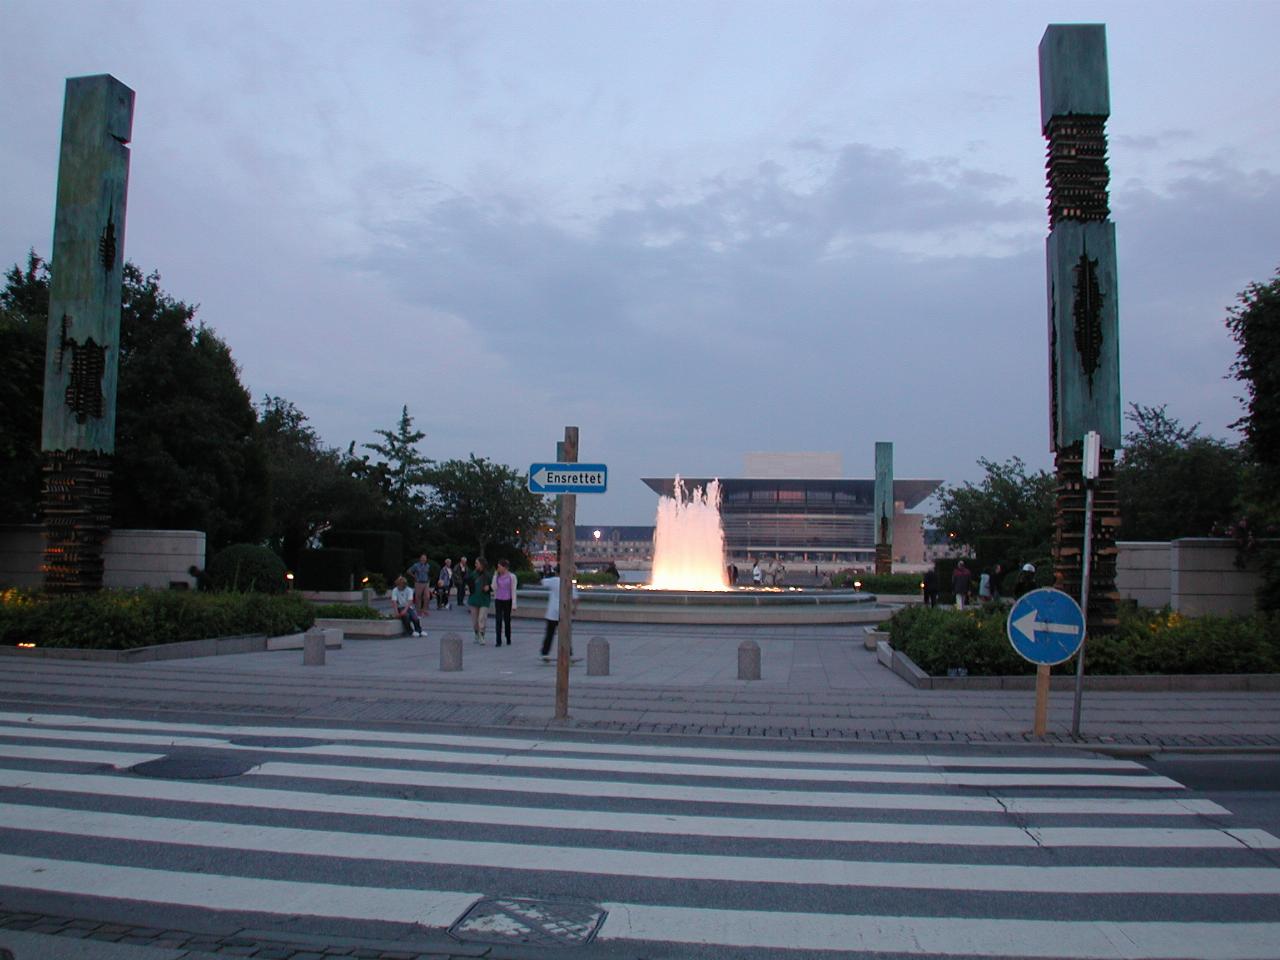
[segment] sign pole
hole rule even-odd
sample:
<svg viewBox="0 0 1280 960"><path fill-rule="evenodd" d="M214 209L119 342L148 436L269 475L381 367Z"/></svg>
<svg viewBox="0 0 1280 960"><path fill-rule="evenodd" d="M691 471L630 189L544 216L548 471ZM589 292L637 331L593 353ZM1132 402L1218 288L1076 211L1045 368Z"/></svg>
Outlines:
<svg viewBox="0 0 1280 960"><path fill-rule="evenodd" d="M561 498L559 521L560 529L560 583L558 641L555 702L555 720L568 720L568 690L572 635L572 610L573 582L575 577L574 556L574 544L576 528L576 494L566 492ZM566 426L563 444L559 445L558 458L564 463L576 463L578 459L578 427Z"/></svg>
<svg viewBox="0 0 1280 960"><path fill-rule="evenodd" d="M1077 662L1071 732L1073 739L1079 738L1083 685L1085 650L1088 626L1088 610L1091 574L1094 485L1097 477L1100 457L1100 435L1093 430L1085 434L1082 446L1082 475L1086 489L1083 540L1080 607L1084 621L1080 648L1077 655Z"/></svg>
<svg viewBox="0 0 1280 960"><path fill-rule="evenodd" d="M1050 665L1041 664L1037 668L1035 702L1033 728L1033 735L1042 738L1046 735L1047 725L1048 702L1050 686Z"/></svg>

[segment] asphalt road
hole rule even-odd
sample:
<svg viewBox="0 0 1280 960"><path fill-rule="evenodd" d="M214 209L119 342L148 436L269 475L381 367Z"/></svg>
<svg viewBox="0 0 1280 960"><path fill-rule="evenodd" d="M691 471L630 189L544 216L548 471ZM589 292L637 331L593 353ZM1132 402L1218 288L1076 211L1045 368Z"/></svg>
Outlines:
<svg viewBox="0 0 1280 960"><path fill-rule="evenodd" d="M277 721L107 710L93 717L63 708L58 714L0 712L0 947L14 917L57 940L109 940L177 958L203 952L301 960L344 948L368 957L477 956L751 960L843 956L1272 957L1280 936L1280 870L1276 864L1275 760L1268 757L1164 757L1144 762L1042 747L747 743L743 739L465 731L455 726Z"/></svg>

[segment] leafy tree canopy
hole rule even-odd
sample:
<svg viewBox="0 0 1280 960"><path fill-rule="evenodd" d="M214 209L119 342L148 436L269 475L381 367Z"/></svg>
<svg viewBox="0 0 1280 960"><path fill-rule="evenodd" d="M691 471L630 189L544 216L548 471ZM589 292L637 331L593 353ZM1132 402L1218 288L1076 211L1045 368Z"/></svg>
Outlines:
<svg viewBox="0 0 1280 960"><path fill-rule="evenodd" d="M15 265L5 275L5 285L0 291L0 522L28 523L37 521L39 516L41 407L45 361L49 271L43 260L30 250L25 271Z"/></svg>
<svg viewBox="0 0 1280 960"><path fill-rule="evenodd" d="M266 468L255 433L256 415L227 345L208 328L193 322L196 309L166 294L156 273L144 276L134 264L126 263L123 282L112 525L119 527L204 529L214 549L229 542L260 540L266 523ZM51 268L32 251L25 271L16 266L7 273L0 299L0 338L15 349L0 349L0 381L6 390L0 424L0 449L6 486L5 509L12 519L34 520L39 494L39 442L44 356Z"/></svg>
<svg viewBox="0 0 1280 960"><path fill-rule="evenodd" d="M1260 608L1280 611L1280 549L1274 542L1280 535L1280 269L1266 284L1252 284L1239 295L1236 306L1229 310L1226 325L1238 345L1237 358L1230 371L1245 387L1245 415L1234 425L1243 429L1249 465L1239 501L1239 518L1232 528L1243 548L1260 553L1264 582L1259 594ZM1259 547L1258 539L1268 539L1272 542Z"/></svg>
<svg viewBox="0 0 1280 960"><path fill-rule="evenodd" d="M428 515L432 523L447 533L452 542L476 545L477 554L493 559L493 548L499 544L522 550L537 528L550 518L550 506L545 498L528 490L526 477L512 468L472 454L467 460L450 460L436 466L429 474L433 489Z"/></svg>
<svg viewBox="0 0 1280 960"><path fill-rule="evenodd" d="M1054 529L1056 480L1047 470L1029 473L1021 458L1014 457L1002 464L982 458L977 461L986 473L980 484L945 485L937 492L938 512L929 518L948 536L953 544L995 554L990 557L980 557L980 561L1012 564L1020 560L1042 561L1050 556ZM989 550L981 550L985 542L997 544Z"/></svg>
<svg viewBox="0 0 1280 960"><path fill-rule="evenodd" d="M1125 437L1125 448L1115 470L1121 517L1120 535L1122 539L1163 541L1189 536L1208 536L1230 522L1242 481L1244 462L1238 447L1198 434L1198 425L1185 427L1167 414L1165 406L1147 407L1134 403L1125 416L1134 427Z"/></svg>

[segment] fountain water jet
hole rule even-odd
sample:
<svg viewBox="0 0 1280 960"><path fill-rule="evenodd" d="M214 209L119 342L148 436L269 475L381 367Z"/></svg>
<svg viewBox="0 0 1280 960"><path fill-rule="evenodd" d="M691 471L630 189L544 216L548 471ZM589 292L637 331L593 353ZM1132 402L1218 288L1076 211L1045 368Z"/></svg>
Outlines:
<svg viewBox="0 0 1280 960"><path fill-rule="evenodd" d="M654 538L654 561L649 587L653 589L697 591L724 591L729 589L725 562L724 537L720 514L720 489L718 480L713 480L705 490L696 486L687 497L681 478L676 475L673 497L659 497Z"/></svg>

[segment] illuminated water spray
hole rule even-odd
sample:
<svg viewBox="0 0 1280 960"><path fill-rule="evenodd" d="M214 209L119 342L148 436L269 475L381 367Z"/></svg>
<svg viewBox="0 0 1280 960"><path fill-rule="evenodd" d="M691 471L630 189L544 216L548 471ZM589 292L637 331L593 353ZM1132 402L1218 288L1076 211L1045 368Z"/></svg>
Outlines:
<svg viewBox="0 0 1280 960"><path fill-rule="evenodd" d="M696 486L687 497L681 479L677 474L674 486L674 497L659 497L654 538L654 558L650 587L659 589L717 591L728 589L723 532L720 514L720 488L718 480L713 480L705 490Z"/></svg>

